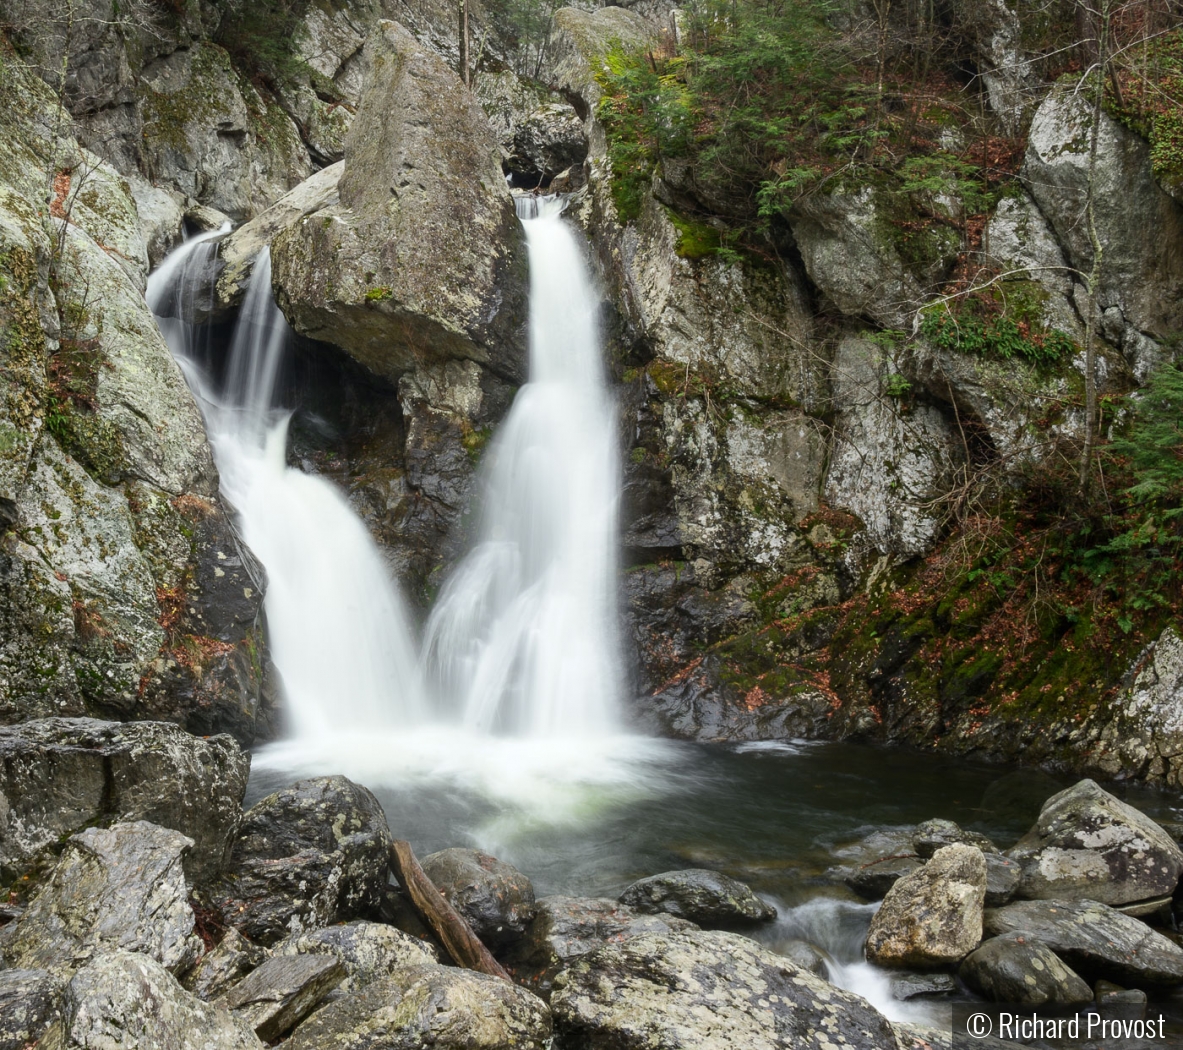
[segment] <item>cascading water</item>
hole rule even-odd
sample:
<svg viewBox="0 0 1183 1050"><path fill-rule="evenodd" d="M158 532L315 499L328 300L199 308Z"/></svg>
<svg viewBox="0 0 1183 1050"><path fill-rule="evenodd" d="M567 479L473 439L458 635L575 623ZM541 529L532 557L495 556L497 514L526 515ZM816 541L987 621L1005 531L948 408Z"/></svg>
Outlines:
<svg viewBox="0 0 1183 1050"><path fill-rule="evenodd" d="M561 219L562 199L517 198L528 244L530 271L530 380L518 393L489 450L481 540L447 582L427 625L425 649L443 696L453 698L463 723L472 730L545 737L611 733L619 727L620 670L615 601L618 475L614 409L604 381L596 319L597 303L578 243Z"/></svg>
<svg viewBox="0 0 1183 1050"><path fill-rule="evenodd" d="M238 513L244 538L267 572L266 608L271 656L282 680L290 726L297 738L316 739L330 732L365 732L421 721L428 713L403 605L371 536L337 489L327 481L287 467L285 457L289 414L275 406L278 379L289 330L272 297L270 255L265 248L256 260L249 289L234 333L223 390L216 393L203 361L194 357L195 339L182 311L191 281L208 271L201 258L217 235L189 240L149 280L148 300L202 407L225 498Z"/></svg>

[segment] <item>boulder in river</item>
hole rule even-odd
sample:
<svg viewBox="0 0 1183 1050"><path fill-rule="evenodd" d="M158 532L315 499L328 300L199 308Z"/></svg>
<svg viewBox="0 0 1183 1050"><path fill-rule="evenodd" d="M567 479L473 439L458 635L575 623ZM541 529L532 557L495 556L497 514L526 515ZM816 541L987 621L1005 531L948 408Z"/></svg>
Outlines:
<svg viewBox="0 0 1183 1050"><path fill-rule="evenodd" d="M1028 899L1091 900L1116 906L1174 893L1183 869L1183 852L1171 836L1144 814L1113 796L1088 778L1046 800L1035 826L1008 854L1022 865L1022 878L1017 895Z"/></svg>
<svg viewBox="0 0 1183 1050"><path fill-rule="evenodd" d="M555 974L569 962L608 943L620 943L632 937L649 933L667 933L697 929L694 923L669 915L646 915L610 899L552 896L538 900L536 914L523 939L508 955L506 961L515 978L545 998L549 995Z"/></svg>
<svg viewBox="0 0 1183 1050"><path fill-rule="evenodd" d="M91 828L71 837L57 865L35 892L20 919L0 932L0 950L9 966L44 969L68 975L99 954L117 949L144 953L174 973L186 970L199 956L202 943L194 932L194 915L182 866L182 857L193 841L177 832L142 821L117 824L108 829Z"/></svg>
<svg viewBox="0 0 1183 1050"><path fill-rule="evenodd" d="M865 1050L896 1050L897 1044L889 1022L860 997L841 990L744 937L721 931L687 931L668 934L646 934L604 947L576 961L558 975L551 1002L560 1043L589 1050L634 1050L742 1047L746 1050L771 1050L792 1046L796 1050L833 1050L843 1047Z"/></svg>
<svg viewBox="0 0 1183 1050"><path fill-rule="evenodd" d="M429 855L420 862L424 872L449 902L466 920L480 939L492 949L498 949L519 940L535 916L535 894L530 880L514 867L478 850L462 848L450 848Z"/></svg>
<svg viewBox="0 0 1183 1050"><path fill-rule="evenodd" d="M920 869L924 863L919 857L912 855L901 855L878 859L858 867L845 876L844 881L853 891L868 900L882 900L899 879Z"/></svg>
<svg viewBox="0 0 1183 1050"><path fill-rule="evenodd" d="M1037 1005L1085 1003L1094 997L1091 987L1048 947L1022 933L1017 932L990 938L963 960L959 969L959 977L971 988L988 999L1000 1002Z"/></svg>
<svg viewBox="0 0 1183 1050"><path fill-rule="evenodd" d="M982 917L986 887L986 864L981 850L974 846L958 843L938 850L926 865L895 883L872 920L865 944L869 961L887 966L920 967L957 963L977 946L982 936Z"/></svg>
<svg viewBox="0 0 1183 1050"><path fill-rule="evenodd" d="M998 849L988 837L979 833L963 829L953 821L939 818L925 821L918 825L913 833L912 844L918 856L925 859L931 858L937 850L954 843L963 843L975 846L985 853L997 853Z"/></svg>
<svg viewBox="0 0 1183 1050"><path fill-rule="evenodd" d="M87 718L47 718L0 728L0 877L8 881L19 876L43 850L57 845L66 836L90 825L111 820L145 820L186 834L194 843L183 859L186 872L196 881L215 874L224 864L238 823L251 759L229 736L196 738L173 724L161 722L116 723Z"/></svg>
<svg viewBox="0 0 1183 1050"><path fill-rule="evenodd" d="M305 1018L345 976L345 969L340 960L331 955L292 954L272 957L227 991L221 1003L237 1016L246 1021L262 1040L273 1042L285 1035Z"/></svg>
<svg viewBox="0 0 1183 1050"><path fill-rule="evenodd" d="M430 964L404 968L328 1005L299 1026L285 1046L285 1050L405 1050L429 1046L436 1050L545 1050L551 1046L551 1016L548 1007L532 993L506 981L475 972Z"/></svg>
<svg viewBox="0 0 1183 1050"><path fill-rule="evenodd" d="M998 853L984 853L987 875L987 882L985 903L987 907L999 907L1009 902L1015 895L1020 885L1022 870L1019 864L1010 858Z"/></svg>
<svg viewBox="0 0 1183 1050"><path fill-rule="evenodd" d="M1104 904L1092 901L1019 901L998 909L987 910L984 917L984 931L991 936L1016 933L1047 946L1086 979L1101 977L1125 984L1158 986L1183 983L1183 950L1139 920L1125 915Z"/></svg>
<svg viewBox="0 0 1183 1050"><path fill-rule="evenodd" d="M392 926L377 922L356 921L293 935L276 944L272 950L274 955L311 954L332 955L345 966L346 975L338 990L345 992L359 989L400 969L438 962L437 950L431 945Z"/></svg>
<svg viewBox="0 0 1183 1050"><path fill-rule="evenodd" d="M4 1050L23 1050L27 1047L52 1047L54 1036L60 1039L65 983L61 978L43 970L12 969L0 971L0 1047Z"/></svg>
<svg viewBox="0 0 1183 1050"><path fill-rule="evenodd" d="M170 1050L263 1050L263 1045L247 1023L217 1005L207 1004L186 992L170 973L146 955L117 951L99 956L74 976L66 990L66 1050L147 1050L152 1047Z"/></svg>
<svg viewBox="0 0 1183 1050"><path fill-rule="evenodd" d="M688 869L663 873L639 880L625 889L619 897L621 903L644 913L664 913L691 921L704 928L727 928L757 924L776 918L776 910L762 900L745 884L713 870L701 869Z"/></svg>
<svg viewBox="0 0 1183 1050"><path fill-rule="evenodd" d="M526 264L523 234L502 172L498 144L479 103L444 60L395 22L380 21L369 36L364 51L365 78L359 106L344 143L344 167L337 186L338 201L297 218L272 240L273 283L279 304L297 332L338 346L375 373L391 381L419 366L452 358L471 359L512 380L522 381L526 366Z"/></svg>
<svg viewBox="0 0 1183 1050"><path fill-rule="evenodd" d="M370 791L341 776L307 778L266 797L245 813L225 875L211 888L212 901L233 926L258 944L271 945L288 934L377 914L388 875L389 829L381 806Z"/></svg>

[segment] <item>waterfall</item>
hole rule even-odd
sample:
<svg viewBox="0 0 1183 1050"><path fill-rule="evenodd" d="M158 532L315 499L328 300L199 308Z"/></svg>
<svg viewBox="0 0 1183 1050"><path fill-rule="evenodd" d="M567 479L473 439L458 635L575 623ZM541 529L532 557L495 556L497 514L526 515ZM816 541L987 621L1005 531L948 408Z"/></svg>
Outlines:
<svg viewBox="0 0 1183 1050"><path fill-rule="evenodd" d="M313 740L331 732L363 732L421 722L428 713L404 607L375 543L342 494L331 483L286 466L286 439L290 413L277 405L277 385L290 332L272 297L270 255L266 248L257 257L248 291L234 332L223 388L215 389L206 361L198 360L192 327L180 308L209 269L201 255L212 248L215 234L186 241L149 280L149 303L202 408L225 499L237 513L243 537L268 573L265 607L272 660L281 677L290 727L298 738Z"/></svg>
<svg viewBox="0 0 1183 1050"><path fill-rule="evenodd" d="M530 381L521 388L489 447L482 477L484 503L479 542L446 582L426 628L426 662L464 725L471 730L536 737L603 735L618 729L621 668L616 631L616 536L619 477L614 405L605 386L597 321L597 302L578 241L561 217L562 199L518 198L527 241L530 271Z"/></svg>

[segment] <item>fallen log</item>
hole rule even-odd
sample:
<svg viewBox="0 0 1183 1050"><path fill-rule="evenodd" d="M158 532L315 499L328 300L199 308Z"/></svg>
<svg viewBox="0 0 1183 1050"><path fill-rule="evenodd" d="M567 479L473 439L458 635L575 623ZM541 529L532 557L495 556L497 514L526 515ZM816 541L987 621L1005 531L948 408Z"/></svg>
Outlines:
<svg viewBox="0 0 1183 1050"><path fill-rule="evenodd" d="M390 846L390 861L392 869L418 912L436 933L456 963L461 967L477 971L509 981L510 976L495 959L464 918L449 902L421 868L408 841L395 839Z"/></svg>

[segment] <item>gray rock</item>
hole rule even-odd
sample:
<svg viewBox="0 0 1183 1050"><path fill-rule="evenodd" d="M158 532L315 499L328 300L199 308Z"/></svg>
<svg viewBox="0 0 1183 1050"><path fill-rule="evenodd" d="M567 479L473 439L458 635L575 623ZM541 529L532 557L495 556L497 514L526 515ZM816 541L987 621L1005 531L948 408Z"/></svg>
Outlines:
<svg viewBox="0 0 1183 1050"><path fill-rule="evenodd" d="M693 923L670 915L644 915L611 899L552 896L538 900L536 916L522 941L507 955L507 964L517 980L546 998L550 992L555 974L569 962L608 943L619 943L641 934L678 932L697 928Z"/></svg>
<svg viewBox="0 0 1183 1050"><path fill-rule="evenodd" d="M829 968L825 955L815 946L807 941L796 939L774 945L776 952L788 959L797 967L823 979L829 979Z"/></svg>
<svg viewBox="0 0 1183 1050"><path fill-rule="evenodd" d="M984 856L986 864L987 879L985 903L986 907L999 907L1009 902L1015 895L1019 887L1022 875L1022 868L1017 862L999 853L985 852Z"/></svg>
<svg viewBox="0 0 1183 1050"><path fill-rule="evenodd" d="M1171 985L1183 982L1183 950L1138 920L1124 915L1102 903L1090 901L1023 901L987 911L984 918L985 933L991 936L1016 933L1047 946L1086 979L1102 977L1119 982L1141 985Z"/></svg>
<svg viewBox="0 0 1183 1050"><path fill-rule="evenodd" d="M892 1028L898 1038L899 1050L959 1050L959 1043L955 1046L951 1027L940 1028L907 1022L892 1022ZM987 1037L979 1040L975 1038L974 1045L982 1050L1020 1050L1020 1044Z"/></svg>
<svg viewBox="0 0 1183 1050"><path fill-rule="evenodd" d="M229 923L257 943L270 946L285 935L377 913L387 879L390 832L380 805L370 791L338 775L306 779L264 798L244 815L225 874L211 889L211 898Z"/></svg>
<svg viewBox="0 0 1183 1050"><path fill-rule="evenodd" d="M465 918L478 936L491 948L500 948L518 941L535 916L535 897L531 881L514 867L478 850L451 848L426 856L421 862L423 870L443 895Z"/></svg>
<svg viewBox="0 0 1183 1050"><path fill-rule="evenodd" d="M917 826L913 834L912 843L918 856L925 859L931 858L937 851L945 846L957 843L963 843L977 847L985 854L998 852L997 847L984 835L963 829L954 822L938 818L926 821Z"/></svg>
<svg viewBox="0 0 1183 1050"><path fill-rule="evenodd" d="M205 1003L186 992L169 972L145 955L116 951L101 955L73 976L67 990L64 1050L147 1050L152 1047L170 1050L262 1050L263 1044L247 1024L220 1007Z"/></svg>
<svg viewBox="0 0 1183 1050"><path fill-rule="evenodd" d="M517 124L512 142L512 152L507 162L511 171L526 178L548 182L561 172L572 167L582 165L588 153L588 144L583 125L574 108L566 103L549 103L536 108Z"/></svg>
<svg viewBox="0 0 1183 1050"><path fill-rule="evenodd" d="M1125 989L1108 981L1097 981L1095 985L1095 1001L1100 1012L1105 1013L1107 1008L1111 1009L1126 1010L1132 1007L1145 1007L1148 1002L1147 993L1139 989Z"/></svg>
<svg viewBox="0 0 1183 1050"><path fill-rule="evenodd" d="M214 1001L268 958L268 950L253 944L233 929L229 929L218 944L199 959L195 966L184 975L181 982L185 989L206 1002Z"/></svg>
<svg viewBox="0 0 1183 1050"><path fill-rule="evenodd" d="M423 965L404 969L375 982L359 992L329 1004L298 1028L286 1045L291 1050L415 1050L429 1045L437 1050L501 1050L509 1046L526 1050L544 1050L551 1045L551 1017L547 1006L530 992L499 979L474 972L435 965Z"/></svg>
<svg viewBox="0 0 1183 1050"><path fill-rule="evenodd" d="M867 937L866 948L868 960L887 966L933 966L959 961L977 946L982 937L982 915L986 886L986 868L982 852L974 846L959 843L939 849L924 867L898 881L891 889L873 918Z"/></svg>
<svg viewBox="0 0 1183 1050"><path fill-rule="evenodd" d="M69 974L103 953L119 949L146 954L172 972L182 972L194 963L201 951L201 942L194 930L194 916L181 863L183 853L192 846L192 839L144 821L117 824L108 829L91 828L71 837L58 864L35 891L21 919L0 932L0 950L9 966Z"/></svg>
<svg viewBox="0 0 1183 1050"><path fill-rule="evenodd" d="M347 992L357 990L400 969L438 962L438 953L433 946L399 929L377 922L355 921L347 924L328 927L289 937L275 945L272 950L274 955L308 954L329 955L339 960L345 968L345 976L338 991Z"/></svg>
<svg viewBox="0 0 1183 1050"><path fill-rule="evenodd" d="M1043 943L1033 940L1023 933L1011 933L990 938L963 960L959 969L959 977L971 988L988 999L1000 1002L1038 1005L1083 1003L1092 999L1093 994L1088 984Z"/></svg>
<svg viewBox="0 0 1183 1050"><path fill-rule="evenodd" d="M846 885L867 900L881 900L901 877L909 875L923 867L923 862L916 856L905 855L882 858L863 865L843 877Z"/></svg>
<svg viewBox="0 0 1183 1050"><path fill-rule="evenodd" d="M372 371L392 381L422 363L454 358L475 360L508 377L523 378L526 361L524 338L526 278L523 236L501 169L496 142L478 103L438 55L425 49L398 23L381 21L366 42L367 75L360 105L346 138L344 168L338 185L339 203L308 214L277 234L272 244L273 282L279 304L297 332L338 345Z"/></svg>
<svg viewBox="0 0 1183 1050"><path fill-rule="evenodd" d="M130 176L127 181L134 199L142 237L145 246L150 267L155 268L169 251L182 240L184 232L184 215L183 200L178 193L151 184L138 176Z"/></svg>
<svg viewBox="0 0 1183 1050"><path fill-rule="evenodd" d="M1091 900L1115 906L1173 893L1183 872L1183 851L1165 831L1145 815L1105 791L1088 778L1046 800L1035 827L1008 854L1022 865L1022 879L1017 895L1028 899Z"/></svg>
<svg viewBox="0 0 1183 1050"><path fill-rule="evenodd" d="M10 969L0 971L0 1050L24 1050L31 1046L49 1048L59 1044L54 1041L61 1039L62 1015L64 1001L65 983L61 978L43 970Z"/></svg>
<svg viewBox="0 0 1183 1050"><path fill-rule="evenodd" d="M113 723L84 718L35 720L0 729L0 876L12 881L44 850L86 826L109 820L146 820L189 836L195 845L184 857L185 871L196 881L213 876L225 864L238 823L251 760L230 737L196 738L168 722Z"/></svg>
<svg viewBox="0 0 1183 1050"><path fill-rule="evenodd" d="M740 1045L747 1050L768 1050L788 1046L808 1050L837 1047L895 1050L897 1045L889 1023L860 997L840 990L741 936L715 930L645 935L603 948L574 962L558 976L551 1002L559 1041L588 1050L639 1050L653 1048L709 1048Z"/></svg>
<svg viewBox="0 0 1183 1050"><path fill-rule="evenodd" d="M890 988L892 997L900 1001L907 1001L918 998L946 996L957 992L957 983L950 974L936 972L923 974L915 973L906 973L893 975L890 980Z"/></svg>
<svg viewBox="0 0 1183 1050"><path fill-rule="evenodd" d="M625 889L618 899L623 904L644 913L664 913L693 922L704 928L724 928L757 924L776 918L776 910L763 901L745 884L715 871L703 869L689 869L663 873L639 880Z"/></svg>
<svg viewBox="0 0 1183 1050"><path fill-rule="evenodd" d="M345 967L335 956L320 954L274 955L226 992L220 1003L247 1022L260 1038L267 1042L274 1042L286 1034L304 1019L345 976Z"/></svg>

